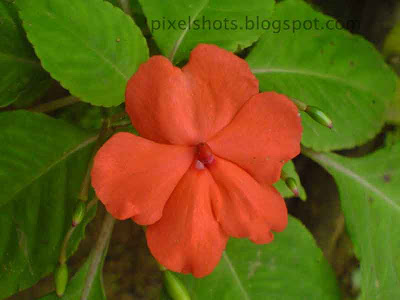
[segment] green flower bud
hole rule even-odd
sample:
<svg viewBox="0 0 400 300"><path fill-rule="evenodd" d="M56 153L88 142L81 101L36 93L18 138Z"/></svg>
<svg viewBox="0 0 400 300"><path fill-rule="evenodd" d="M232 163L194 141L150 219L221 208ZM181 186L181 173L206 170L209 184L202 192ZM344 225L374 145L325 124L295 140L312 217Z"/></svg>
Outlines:
<svg viewBox="0 0 400 300"><path fill-rule="evenodd" d="M78 225L82 220L86 212L86 205L84 202L80 201L79 200L75 208L72 219L72 226L74 227Z"/></svg>
<svg viewBox="0 0 400 300"><path fill-rule="evenodd" d="M56 293L58 297L62 297L64 294L68 281L68 268L66 264L65 263L60 265L59 265L55 272L54 276L56 291Z"/></svg>
<svg viewBox="0 0 400 300"><path fill-rule="evenodd" d="M175 274L168 270L167 270L163 272L163 277L164 285L170 297L174 300L189 300L191 299L188 292L186 288L180 280Z"/></svg>
<svg viewBox="0 0 400 300"><path fill-rule="evenodd" d="M333 124L330 118L322 111L318 108L313 106L308 106L305 111L310 117L322 125L323 125L331 129L333 128Z"/></svg>
<svg viewBox="0 0 400 300"><path fill-rule="evenodd" d="M295 179L291 177L287 177L285 180L286 185L293 193L297 198L299 195L299 193L296 181Z"/></svg>

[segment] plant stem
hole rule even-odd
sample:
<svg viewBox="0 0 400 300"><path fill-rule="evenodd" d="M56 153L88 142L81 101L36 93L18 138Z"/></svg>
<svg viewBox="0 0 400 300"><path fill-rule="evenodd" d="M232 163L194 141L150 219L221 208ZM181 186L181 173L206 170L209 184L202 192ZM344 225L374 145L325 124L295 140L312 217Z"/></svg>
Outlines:
<svg viewBox="0 0 400 300"><path fill-rule="evenodd" d="M59 259L59 263L62 264L66 263L67 259L67 249L68 243L76 227L77 226L71 226L68 231L64 238L61 249ZM97 203L98 199L96 196L87 204L86 211L87 212Z"/></svg>
<svg viewBox="0 0 400 300"><path fill-rule="evenodd" d="M59 261L60 265L66 263L67 259L67 249L68 243L76 227L73 227L71 226L64 238L62 245L62 247L60 252Z"/></svg>
<svg viewBox="0 0 400 300"><path fill-rule="evenodd" d="M110 119L104 119L103 124L92 153L88 166L85 176L82 182L80 192L78 198L81 201L86 202L88 198L88 194L90 186L90 177L91 171L93 164L93 160L95 155L99 149L108 137L111 130L110 129Z"/></svg>
<svg viewBox="0 0 400 300"><path fill-rule="evenodd" d="M110 117L110 123L112 124L117 123L117 122L122 120L127 117L128 117L128 114L125 112L122 112L115 114ZM129 121L130 123L130 118ZM117 125L119 125L118 123Z"/></svg>
<svg viewBox="0 0 400 300"><path fill-rule="evenodd" d="M87 204L86 211L89 211L98 201L98 200L97 196L93 196L95 197Z"/></svg>
<svg viewBox="0 0 400 300"><path fill-rule="evenodd" d="M295 104L300 111L304 111L306 110L308 105L296 99L292 98L291 99Z"/></svg>
<svg viewBox="0 0 400 300"><path fill-rule="evenodd" d="M281 173L281 174L280 178L284 181L289 177L290 177L286 172L282 170Z"/></svg>
<svg viewBox="0 0 400 300"><path fill-rule="evenodd" d="M39 112L44 113L53 111L79 102L79 98L72 96L68 96L63 98L62 98L46 103L38 105L27 110L30 110L28 111Z"/></svg>
<svg viewBox="0 0 400 300"><path fill-rule="evenodd" d="M108 212L104 219L100 234L95 246L91 252L90 256L92 260L89 269L85 282L85 283L80 300L87 300L97 272L100 263L101 263L103 255L107 249L111 236L115 222L115 220Z"/></svg>
<svg viewBox="0 0 400 300"><path fill-rule="evenodd" d="M119 0L120 5L123 10L127 15L131 16L132 14L131 6L130 5L130 1L128 0Z"/></svg>

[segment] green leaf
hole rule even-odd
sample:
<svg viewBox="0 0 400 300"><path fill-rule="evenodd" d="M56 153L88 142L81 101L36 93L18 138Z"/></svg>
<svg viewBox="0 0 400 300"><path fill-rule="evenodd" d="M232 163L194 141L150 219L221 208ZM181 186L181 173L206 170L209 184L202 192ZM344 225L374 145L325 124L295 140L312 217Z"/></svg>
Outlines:
<svg viewBox="0 0 400 300"><path fill-rule="evenodd" d="M210 0L194 1L176 0L172 2L161 0L139 0L146 17L148 25L162 53L173 61L179 62L188 57L191 50L199 43L206 43L215 44L230 51L235 51L249 46L257 40L263 32L263 28L251 27L250 21L256 22L257 17L266 19L271 16L274 5L274 0L250 0L246 1L236 0Z"/></svg>
<svg viewBox="0 0 400 300"><path fill-rule="evenodd" d="M124 101L124 95L127 82L141 63L148 59L148 50L145 40L140 31L131 18L109 3L101 0L72 0L68 1L60 0L19 0L17 3L20 9L20 15L24 23L24 27L31 42L45 69L66 88L74 95L85 101L95 105L110 106L118 105Z"/></svg>
<svg viewBox="0 0 400 300"><path fill-rule="evenodd" d="M291 177L295 179L297 183L299 191L299 196L301 200L306 200L307 197L304 188L301 184L300 179L295 169L295 167L292 161L287 162L283 167L283 171L287 173L289 177ZM274 186L280 193L284 198L289 198L294 196L292 191L286 186L285 182L281 179L281 180L274 184Z"/></svg>
<svg viewBox="0 0 400 300"><path fill-rule="evenodd" d="M0 68L1 72L0 81L0 107L6 106L20 99L27 101L35 99L39 97L46 91L50 84L50 77L42 68L30 44L27 40L14 4L6 1L0 1Z"/></svg>
<svg viewBox="0 0 400 300"><path fill-rule="evenodd" d="M41 177L46 175L60 164L64 163L69 157L92 144L98 138L93 134L89 134L74 127L60 120L56 120L43 114L27 112L28 111L17 111L13 112L4 112L0 114L0 128L2 129L0 133L0 160L0 189L2 193L0 196L0 207L15 198L18 194L36 182L41 180Z"/></svg>
<svg viewBox="0 0 400 300"><path fill-rule="evenodd" d="M304 131L302 143L306 146L315 150L322 151L350 148L364 143L375 136L381 129L385 121L387 105L394 99L396 83L396 77L392 70L385 64L380 54L375 50L374 46L359 36L353 35L344 30L328 30L326 26L335 26L335 20L316 11L301 0L286 0L276 5L276 10L273 18L278 25L280 21L280 31L267 30L246 59L260 82L260 88L264 91L273 90L282 93L311 105L319 107L332 119L334 126L333 130L324 127L315 122L307 115L302 113ZM293 22L305 24L301 29L294 30ZM317 20L319 29L315 29L315 20Z"/></svg>
<svg viewBox="0 0 400 300"><path fill-rule="evenodd" d="M136 23L142 31L142 32L147 39L149 31L147 27L146 19L143 12L138 0L129 0L130 14ZM120 8L123 10L120 0L104 0L111 3L115 6Z"/></svg>
<svg viewBox="0 0 400 300"><path fill-rule="evenodd" d="M257 245L245 239L230 239L226 249L219 264L212 274L206 277L198 279L190 275L177 275L182 279L189 291L193 300L201 300L205 299L212 300L253 300L265 299L278 300L321 299L328 300L341 298L334 274L321 251L316 245L311 235L299 221L290 216L288 227L281 233L275 235L275 240L267 245ZM164 291L161 299L168 299Z"/></svg>
<svg viewBox="0 0 400 300"><path fill-rule="evenodd" d="M63 121L53 119L45 115L24 111L4 112L0 114L0 145L0 188L1 192L0 199L0 274L0 300L35 284L40 279L53 271L56 265L62 241L66 232L71 225L72 213L75 207L81 183L85 174L91 154L95 137L76 129ZM87 215L75 231L70 241L68 251L69 256L76 249L84 234L84 229L95 213L95 207Z"/></svg>
<svg viewBox="0 0 400 300"><path fill-rule="evenodd" d="M347 227L355 247L356 254L361 262L362 281L361 283L362 299L370 300L400 299L400 196L400 142L394 146L387 147L365 157L359 158L350 158L328 153L316 153L308 150L304 153L326 168L333 176L338 186Z"/></svg>

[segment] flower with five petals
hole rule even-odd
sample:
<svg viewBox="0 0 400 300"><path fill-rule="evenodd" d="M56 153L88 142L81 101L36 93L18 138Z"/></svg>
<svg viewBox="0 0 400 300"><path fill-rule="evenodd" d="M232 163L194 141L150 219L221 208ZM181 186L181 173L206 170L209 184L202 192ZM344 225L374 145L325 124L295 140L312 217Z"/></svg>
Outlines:
<svg viewBox="0 0 400 300"><path fill-rule="evenodd" d="M149 248L154 257L168 269L201 277L210 274L219 261L229 237L248 238L255 243L264 244L273 241L272 231L281 232L287 224L287 211L284 200L272 185L279 180L283 164L299 154L302 129L300 117L297 108L286 96L272 92L259 93L258 81L244 60L225 50L213 45L200 44L191 53L189 61L182 69L173 66L169 60L161 56L154 56L141 66L128 82L126 93L126 110L141 137L125 132L115 134L101 147L95 157L91 174L93 186L98 197L104 204L109 213L118 219L130 218L138 224L147 226L146 235Z"/></svg>

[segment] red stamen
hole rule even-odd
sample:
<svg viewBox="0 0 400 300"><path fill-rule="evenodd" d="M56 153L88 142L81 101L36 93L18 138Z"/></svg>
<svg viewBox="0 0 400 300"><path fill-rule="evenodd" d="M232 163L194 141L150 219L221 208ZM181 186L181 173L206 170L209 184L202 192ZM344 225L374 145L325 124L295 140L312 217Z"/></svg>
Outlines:
<svg viewBox="0 0 400 300"><path fill-rule="evenodd" d="M204 143L201 143L197 145L197 160L203 164L204 166L208 166L212 164L213 163L215 159L211 149L208 144Z"/></svg>

